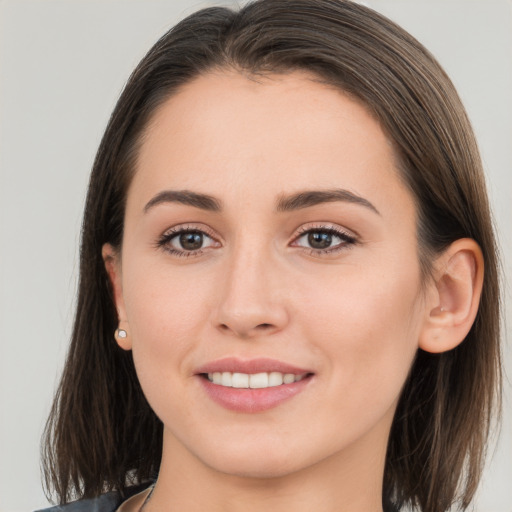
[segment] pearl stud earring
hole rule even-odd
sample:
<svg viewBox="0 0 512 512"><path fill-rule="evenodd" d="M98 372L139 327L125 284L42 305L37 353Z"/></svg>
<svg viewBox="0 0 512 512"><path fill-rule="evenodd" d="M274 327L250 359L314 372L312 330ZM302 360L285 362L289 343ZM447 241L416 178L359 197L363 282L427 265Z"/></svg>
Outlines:
<svg viewBox="0 0 512 512"><path fill-rule="evenodd" d="M120 338L127 338L127 331L123 329L117 329L117 336Z"/></svg>

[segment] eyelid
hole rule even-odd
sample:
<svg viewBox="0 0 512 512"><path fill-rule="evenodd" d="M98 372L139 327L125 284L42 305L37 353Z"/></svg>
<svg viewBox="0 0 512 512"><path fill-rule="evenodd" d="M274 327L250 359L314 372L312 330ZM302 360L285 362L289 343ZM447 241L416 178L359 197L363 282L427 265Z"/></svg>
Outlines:
<svg viewBox="0 0 512 512"><path fill-rule="evenodd" d="M191 251L177 249L171 246L170 243L174 238L182 233L191 232L199 232L206 236L218 244L221 243L218 236L207 226L201 223L190 223L178 224L167 229L156 239L155 247L164 251L176 257L192 257L199 256L210 249L210 247L204 247Z"/></svg>
<svg viewBox="0 0 512 512"><path fill-rule="evenodd" d="M343 227L336 224L332 224L327 222L316 223L303 225L299 228L297 233L294 237L294 239L299 237L308 232L317 230L320 231L324 230L327 231L333 231L354 239L359 239L359 235L353 231Z"/></svg>
<svg viewBox="0 0 512 512"><path fill-rule="evenodd" d="M192 231L202 232L207 235L211 238L218 241L219 238L213 230L206 225L200 223L188 222L183 224L178 224L174 226L168 228L162 233L161 237L166 237L170 235L179 233L183 232Z"/></svg>
<svg viewBox="0 0 512 512"><path fill-rule="evenodd" d="M320 249L317 248L292 245L292 247L298 247L312 256L319 257L329 257L350 249L359 242L359 237L351 231L338 225L327 223L318 223L314 225L305 225L301 226L298 232L294 237L291 244L295 243L301 238L308 233L313 232L327 232L339 238L341 242L331 247Z"/></svg>

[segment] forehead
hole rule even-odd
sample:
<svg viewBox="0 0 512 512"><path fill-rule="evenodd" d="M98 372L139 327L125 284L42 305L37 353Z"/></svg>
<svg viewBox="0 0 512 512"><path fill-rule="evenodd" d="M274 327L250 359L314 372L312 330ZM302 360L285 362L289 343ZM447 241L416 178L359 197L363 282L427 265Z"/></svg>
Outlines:
<svg viewBox="0 0 512 512"><path fill-rule="evenodd" d="M320 137L327 142L334 139L338 145L348 140L349 135L362 137L391 147L377 122L363 105L343 91L320 81L316 76L300 71L277 75L247 76L231 71L219 71L205 74L184 85L156 110L146 129L146 153L165 139L167 143L171 137L178 141L186 138L190 135L209 135L208 139L201 139L201 143L217 143L223 140L225 135L230 135L232 153L236 153L237 148L246 150L250 147L256 152L260 143L285 142L300 148L305 139Z"/></svg>
<svg viewBox="0 0 512 512"><path fill-rule="evenodd" d="M359 193L381 196L383 191L409 194L401 185L392 146L378 123L361 104L340 90L320 82L312 75L302 72L260 77L248 77L235 72L222 71L205 74L185 85L158 109L148 125L140 151L133 187L145 190L148 196L166 188L189 188L213 195L226 196L233 192L233 199L247 203L247 192L254 197L260 190L269 200L281 192L303 189L342 187Z"/></svg>

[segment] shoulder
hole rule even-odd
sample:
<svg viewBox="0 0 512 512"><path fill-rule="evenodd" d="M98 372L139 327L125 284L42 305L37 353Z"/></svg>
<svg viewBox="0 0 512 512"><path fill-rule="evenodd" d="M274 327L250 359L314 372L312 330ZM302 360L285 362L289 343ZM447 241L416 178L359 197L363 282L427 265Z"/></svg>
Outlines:
<svg viewBox="0 0 512 512"><path fill-rule="evenodd" d="M119 493L115 492L111 492L92 499L86 499L80 500L63 505L56 506L42 510L36 511L37 512L114 512L123 501Z"/></svg>
<svg viewBox="0 0 512 512"><path fill-rule="evenodd" d="M34 512L115 512L122 503L132 496L147 488L153 482L148 482L148 483L131 487L126 492L123 497L119 492L110 492L95 498L89 499L84 499L61 505L39 510Z"/></svg>

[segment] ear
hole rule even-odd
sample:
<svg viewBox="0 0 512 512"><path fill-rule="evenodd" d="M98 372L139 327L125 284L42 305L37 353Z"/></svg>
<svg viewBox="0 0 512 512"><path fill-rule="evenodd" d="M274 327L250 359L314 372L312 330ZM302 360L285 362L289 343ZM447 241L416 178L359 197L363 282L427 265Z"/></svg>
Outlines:
<svg viewBox="0 0 512 512"><path fill-rule="evenodd" d="M483 284L484 266L483 256L479 245L472 239L464 238L453 242L438 258L435 263L434 282L426 300L425 321L419 338L419 348L431 353L439 353L451 350L460 344L466 337L475 319L478 309Z"/></svg>
<svg viewBox="0 0 512 512"><path fill-rule="evenodd" d="M122 284L122 277L120 255L118 251L114 249L113 245L107 243L102 246L102 256L112 289L114 301L117 312L119 324L114 334L116 341L121 348L125 350L131 350L132 346L129 327L126 312L123 295Z"/></svg>

